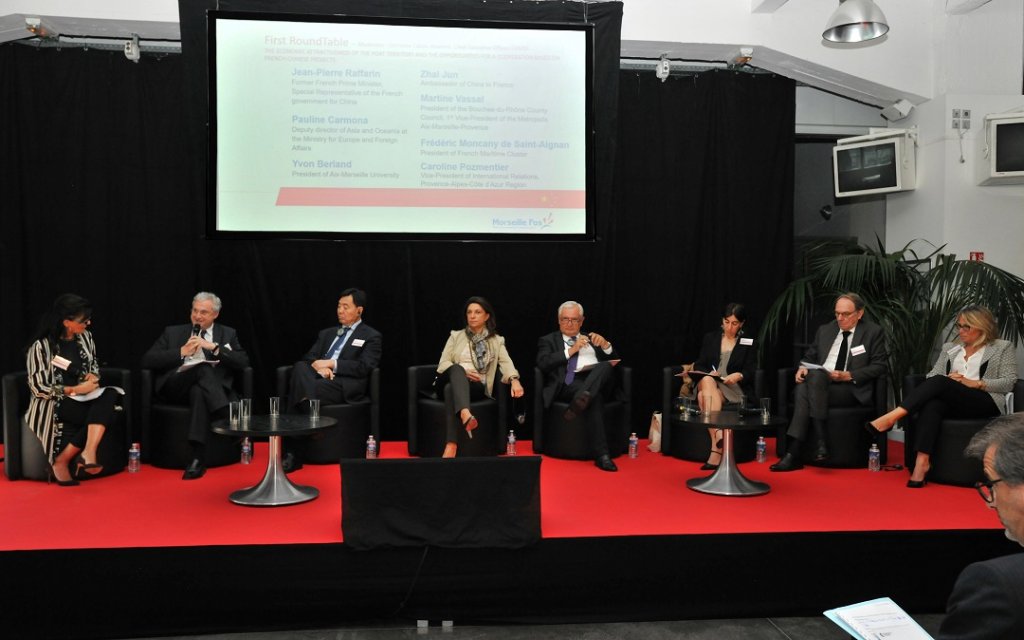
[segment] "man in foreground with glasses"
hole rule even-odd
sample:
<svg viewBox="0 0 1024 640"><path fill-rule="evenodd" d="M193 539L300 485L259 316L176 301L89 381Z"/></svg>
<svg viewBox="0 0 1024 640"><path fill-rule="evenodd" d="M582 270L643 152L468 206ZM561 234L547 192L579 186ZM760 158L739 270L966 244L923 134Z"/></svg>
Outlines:
<svg viewBox="0 0 1024 640"><path fill-rule="evenodd" d="M947 604L947 615L935 640L1024 638L1024 552L972 564L965 568L957 579ZM996 511L1009 539L1019 543L1024 542L1024 415L1014 414L997 418L973 437L965 451L966 456L982 460L986 481L977 483L976 487L988 506Z"/></svg>
<svg viewBox="0 0 1024 640"><path fill-rule="evenodd" d="M827 418L829 406L869 406L873 399L874 381L886 372L887 354L883 332L879 326L868 322L861 322L864 314L864 300L856 293L844 293L835 300L835 320L819 327L813 341L806 351L795 374L796 387L793 416L787 432L787 450L782 459L770 467L770 471L783 472L801 469L800 446L807 439L808 422L813 429L816 445L814 456L815 461L826 461L829 456L826 440Z"/></svg>
<svg viewBox="0 0 1024 640"><path fill-rule="evenodd" d="M574 301L565 301L558 309L559 330L539 338L536 365L544 376L543 400L545 409L557 400L571 403L563 418L569 421L582 417L585 421L591 451L597 467L604 471L613 472L619 470L609 455L603 415L604 400L612 394L615 388L613 367L619 357L610 342L598 333L581 333L584 317L583 306Z"/></svg>

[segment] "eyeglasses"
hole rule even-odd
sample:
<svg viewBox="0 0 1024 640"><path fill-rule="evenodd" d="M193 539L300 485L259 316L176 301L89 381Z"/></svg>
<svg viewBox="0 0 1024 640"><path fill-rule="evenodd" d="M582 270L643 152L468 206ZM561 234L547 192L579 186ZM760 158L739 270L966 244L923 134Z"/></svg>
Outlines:
<svg viewBox="0 0 1024 640"><path fill-rule="evenodd" d="M835 314L836 317L847 318L851 317L857 313L857 311L848 311L846 312L836 311Z"/></svg>
<svg viewBox="0 0 1024 640"><path fill-rule="evenodd" d="M579 324L582 322L582 318L570 318L562 317L558 319L560 323L571 324Z"/></svg>
<svg viewBox="0 0 1024 640"><path fill-rule="evenodd" d="M953 326L959 331L969 331L975 328L970 325L966 324L960 324L958 323Z"/></svg>
<svg viewBox="0 0 1024 640"><path fill-rule="evenodd" d="M995 499L995 495L994 486L1004 479L998 479L976 482L974 486L984 501L989 504L993 503Z"/></svg>
<svg viewBox="0 0 1024 640"><path fill-rule="evenodd" d="M91 317L80 318L69 318L68 320L77 324L83 325L87 325L91 323Z"/></svg>

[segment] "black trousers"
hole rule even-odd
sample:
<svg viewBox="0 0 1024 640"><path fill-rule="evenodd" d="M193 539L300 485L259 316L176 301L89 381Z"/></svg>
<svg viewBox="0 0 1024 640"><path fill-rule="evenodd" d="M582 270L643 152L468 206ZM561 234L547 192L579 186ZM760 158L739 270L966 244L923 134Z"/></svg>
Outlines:
<svg viewBox="0 0 1024 640"><path fill-rule="evenodd" d="M115 405L119 395L114 389L107 388L100 396L92 400L82 402L66 398L61 401L57 415L62 425L61 437L57 453L70 444L80 449L84 447L87 437L87 425L92 424L101 424L109 428L116 419Z"/></svg>
<svg viewBox="0 0 1024 640"><path fill-rule="evenodd" d="M438 398L443 400L445 387L450 387L452 396L454 413L458 417L462 409L468 409L471 402L482 399L486 396L486 385L482 382L469 380L464 369L461 365L455 364L448 368L435 379L434 386ZM457 429L461 428L461 419L454 423L450 421L446 422L446 442L457 442L458 436Z"/></svg>
<svg viewBox="0 0 1024 640"><path fill-rule="evenodd" d="M342 377L337 376L333 379L328 379L321 376L311 367L309 362L299 361L294 364L290 378L289 402L291 406L303 412L308 409L304 401L310 399L321 399L321 405L328 404L345 404L346 401Z"/></svg>
<svg viewBox="0 0 1024 640"><path fill-rule="evenodd" d="M201 445L205 444L208 438L211 415L216 412L225 413L230 400L236 395L224 383L222 375L212 366L201 364L184 371L172 374L165 382L160 392L161 396L168 401L188 405L191 413L188 437L190 442Z"/></svg>
<svg viewBox="0 0 1024 640"><path fill-rule="evenodd" d="M806 439L810 419L824 422L827 418L829 406L854 406L861 404L854 394L852 383L833 383L825 370L816 369L808 372L803 383L797 385L794 397L794 411L787 435L801 442Z"/></svg>
<svg viewBox="0 0 1024 640"><path fill-rule="evenodd" d="M900 406L908 412L917 416L914 422L916 432L915 445L917 451L931 455L944 418L984 418L1000 416L1000 410L989 394L982 390L970 388L946 376L936 375L927 379L905 396Z"/></svg>
<svg viewBox="0 0 1024 640"><path fill-rule="evenodd" d="M574 379L570 384L563 386L556 399L565 402L570 402L585 391L592 397L586 410L575 419L585 421L585 427L592 455L596 458L609 454L604 418L605 401L611 398L615 388L615 377L612 365L608 362L600 362L594 367L586 371L576 373Z"/></svg>

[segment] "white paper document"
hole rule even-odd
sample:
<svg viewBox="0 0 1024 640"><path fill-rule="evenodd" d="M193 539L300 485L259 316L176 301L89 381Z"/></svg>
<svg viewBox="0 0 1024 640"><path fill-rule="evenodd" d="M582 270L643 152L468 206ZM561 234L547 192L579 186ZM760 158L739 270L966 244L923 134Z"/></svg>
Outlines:
<svg viewBox="0 0 1024 640"><path fill-rule="evenodd" d="M810 371L811 370L821 369L830 372L832 371L821 365L802 361L800 363L800 367L804 368Z"/></svg>
<svg viewBox="0 0 1024 640"><path fill-rule="evenodd" d="M855 638L862 640L933 640L931 636L908 614L890 598L885 597L825 611L824 615L834 622Z"/></svg>
<svg viewBox="0 0 1024 640"><path fill-rule="evenodd" d="M108 387L99 387L91 392L84 394L71 396L67 396L71 399L80 402L84 402L92 400L100 396L105 389L109 388L113 389L123 396L125 392L122 388L114 386Z"/></svg>

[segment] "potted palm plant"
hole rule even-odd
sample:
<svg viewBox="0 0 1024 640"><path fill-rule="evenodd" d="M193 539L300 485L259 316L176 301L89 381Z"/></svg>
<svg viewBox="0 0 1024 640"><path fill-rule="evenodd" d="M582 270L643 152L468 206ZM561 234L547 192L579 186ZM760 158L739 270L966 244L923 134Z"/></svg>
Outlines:
<svg viewBox="0 0 1024 640"><path fill-rule="evenodd" d="M899 401L903 377L908 374L925 372L929 369L937 346L952 333L952 323L959 309L972 304L982 305L990 309L999 321L1002 338L1019 343L1024 325L1024 279L986 262L959 259L924 240L914 240L896 252L887 252L879 238L876 247L823 242L808 249L806 274L794 279L772 304L762 325L760 341L763 346L776 338L781 325L806 319L828 307L839 293L850 291L857 292L864 298L868 315L886 331L889 354L889 378L895 399ZM917 247L925 247L927 251L919 254Z"/></svg>

